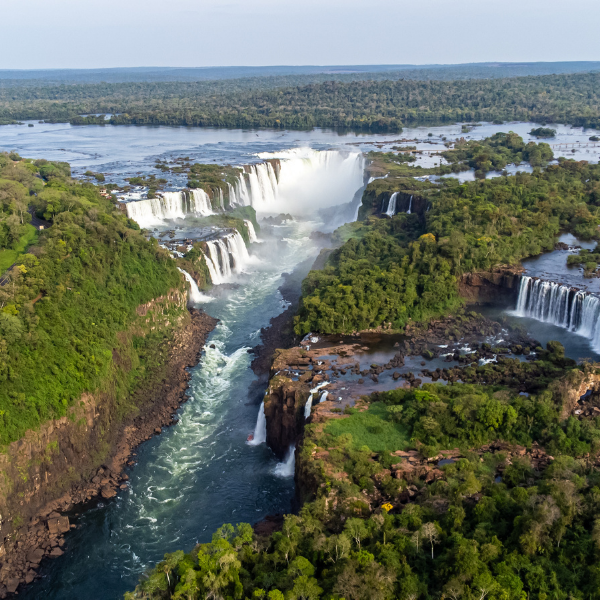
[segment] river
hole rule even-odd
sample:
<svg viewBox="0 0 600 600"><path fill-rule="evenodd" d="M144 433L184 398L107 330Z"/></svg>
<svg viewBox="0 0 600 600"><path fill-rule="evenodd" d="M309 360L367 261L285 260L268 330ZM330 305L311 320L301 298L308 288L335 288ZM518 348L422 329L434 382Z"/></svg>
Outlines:
<svg viewBox="0 0 600 600"><path fill-rule="evenodd" d="M56 600L114 600L134 588L141 574L170 551L192 548L196 542L209 540L214 530L225 522L256 522L268 514L290 511L294 494L293 479L276 474L277 461L266 445L249 446L245 440L254 427L264 389L257 386L248 350L260 341L260 329L287 306L278 290L283 276L319 252L309 239L310 232L324 227L317 212L320 205L332 206L352 202L361 185L362 173L349 182L342 171L335 173L325 196L310 194L314 216L304 209L304 219L273 230L268 238L250 248L251 257L224 292L217 295L203 307L221 321L210 338L200 364L192 370L189 401L179 409L177 424L137 448L136 465L128 470L129 486L110 501L92 503L70 515L77 528L67 535L64 557L42 563L41 578L20 593L20 598ZM76 176L90 169L107 174L107 180L122 185L126 176L153 173L156 159L167 160L188 156L192 161L237 164L259 162L259 153L275 153L301 147L348 152L389 149L401 139L419 139L419 149L441 148L444 138L461 137L460 125L405 130L402 134L376 136L318 130L308 132L252 131L157 127L74 126L34 123L34 127L8 126L0 127L0 150L17 150L22 156L69 161ZM486 125L474 129L469 135L477 138L512 129L525 135L535 124ZM560 141L587 139L591 133L559 126ZM298 181L298 197L289 192L290 213L295 202L306 202L305 181ZM186 184L183 175L169 175L169 190ZM598 160L598 149L579 150L589 160ZM417 164L430 165L437 160L423 155Z"/></svg>

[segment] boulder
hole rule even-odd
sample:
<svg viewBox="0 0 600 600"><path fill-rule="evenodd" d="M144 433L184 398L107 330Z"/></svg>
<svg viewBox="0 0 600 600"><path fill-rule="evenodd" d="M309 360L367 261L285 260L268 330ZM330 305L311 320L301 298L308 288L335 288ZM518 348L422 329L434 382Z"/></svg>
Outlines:
<svg viewBox="0 0 600 600"><path fill-rule="evenodd" d="M49 531L52 536L56 536L60 535L64 533L70 529L70 525L68 517L64 516L59 516L57 517L53 517L48 519L47 524Z"/></svg>

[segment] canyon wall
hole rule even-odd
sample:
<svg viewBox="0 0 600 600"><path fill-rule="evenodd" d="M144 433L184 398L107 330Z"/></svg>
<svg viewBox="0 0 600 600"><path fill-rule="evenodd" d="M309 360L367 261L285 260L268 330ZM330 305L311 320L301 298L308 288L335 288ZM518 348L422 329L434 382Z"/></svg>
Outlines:
<svg viewBox="0 0 600 600"><path fill-rule="evenodd" d="M119 336L119 347L113 349L113 367L103 388L83 395L65 416L45 423L37 431L28 431L23 438L10 444L0 455L0 599L8 591L14 591L20 582L33 580L36 568L43 556L60 556L61 535L70 529L68 518L59 513L97 496L110 499L126 478L121 472L133 448L173 421L173 414L184 397L189 375L186 369L196 364L208 335L217 321L198 310L187 310L187 293L175 288L168 294L138 307L134 324ZM144 338L149 342L145 354L137 354L133 349L144 345ZM136 372L144 376L131 377Z"/></svg>

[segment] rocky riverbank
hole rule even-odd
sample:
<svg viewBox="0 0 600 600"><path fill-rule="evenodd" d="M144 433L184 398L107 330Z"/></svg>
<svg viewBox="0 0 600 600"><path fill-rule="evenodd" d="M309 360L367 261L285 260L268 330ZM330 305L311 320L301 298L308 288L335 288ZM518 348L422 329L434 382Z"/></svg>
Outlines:
<svg viewBox="0 0 600 600"><path fill-rule="evenodd" d="M21 584L33 581L41 561L46 557L57 557L63 555L64 535L73 527L62 513L73 509L75 505L97 498L110 499L127 486L127 475L122 472L126 464L135 464L133 449L175 421L174 412L187 399L186 392L190 375L186 369L197 364L207 338L218 321L205 313L194 309L181 311L177 317L160 322L154 318L156 303L164 307L185 307L186 295L175 290L172 296L138 308L138 316L152 327L164 327L171 333L165 337L162 353L165 363L148 377L127 400L138 409L119 419L118 404L109 392L85 395L68 417L49 423L39 432L29 432L27 436L10 447L8 455L0 465L5 480L11 481L11 470L27 474L19 480L12 477L13 489L4 499L10 517L3 511L0 529L0 599L16 591ZM115 363L126 370L128 365L119 365L119 356L115 350L113 357Z"/></svg>

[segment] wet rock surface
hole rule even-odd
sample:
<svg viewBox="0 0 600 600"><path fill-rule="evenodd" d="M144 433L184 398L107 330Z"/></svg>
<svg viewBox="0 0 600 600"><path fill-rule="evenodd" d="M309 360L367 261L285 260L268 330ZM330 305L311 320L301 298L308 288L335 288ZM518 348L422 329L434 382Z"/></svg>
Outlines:
<svg viewBox="0 0 600 600"><path fill-rule="evenodd" d="M405 334L389 334L383 331L370 331L351 336L322 336L307 334L300 344L286 350L275 350L270 371L271 378L264 399L268 444L278 456L283 457L289 447L300 439L307 419L313 422L338 417L347 406L354 406L361 396L403 387L418 387L425 382L449 382L465 380L510 380L511 385L523 374L518 365L522 360L533 359L537 356L529 348L538 348L538 342L515 332L509 332L500 324L473 312L431 322L426 326L407 326ZM305 407L310 399L311 410Z"/></svg>

